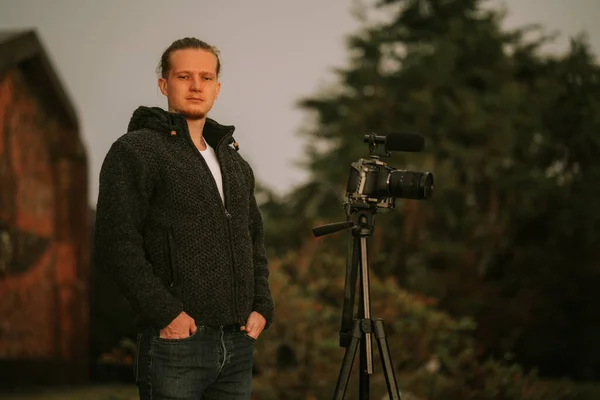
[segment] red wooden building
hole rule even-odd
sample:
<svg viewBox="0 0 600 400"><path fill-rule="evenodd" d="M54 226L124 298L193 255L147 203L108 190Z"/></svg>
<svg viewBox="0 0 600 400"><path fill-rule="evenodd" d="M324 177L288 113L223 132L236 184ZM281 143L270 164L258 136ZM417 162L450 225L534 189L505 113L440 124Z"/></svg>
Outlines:
<svg viewBox="0 0 600 400"><path fill-rule="evenodd" d="M89 252L87 158L85 149L80 137L76 114L53 69L35 32L0 32L0 386L82 383L88 380L89 303L88 288Z"/></svg>

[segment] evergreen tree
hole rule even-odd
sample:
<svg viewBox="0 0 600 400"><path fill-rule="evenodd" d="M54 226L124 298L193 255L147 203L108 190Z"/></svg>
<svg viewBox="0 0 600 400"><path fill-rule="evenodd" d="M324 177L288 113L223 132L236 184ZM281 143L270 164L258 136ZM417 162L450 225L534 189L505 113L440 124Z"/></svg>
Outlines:
<svg viewBox="0 0 600 400"><path fill-rule="evenodd" d="M566 55L545 55L541 47L551 39L534 26L508 32L501 28L503 13L484 8L481 0L387 0L378 2L374 10L385 19L370 23L349 39L350 65L337 71L339 81L317 95L301 101L300 106L315 117L315 125L304 133L308 142L306 166L311 174L311 182L293 191L283 203L274 199L263 205L268 222L279 216L279 222L266 228L275 254L284 255L290 242L296 247L307 241L311 226L344 219L342 207L350 163L368 154L361 136L372 131L382 133L406 129L423 133L428 140L423 154L394 153L388 165L403 169L432 172L435 177L435 195L428 201L398 199L398 209L378 215L370 250L372 269L382 281L392 276L402 288L439 299L439 307L458 317L471 316L477 323L478 356L483 360L487 356L516 361L549 377L566 376L584 380L597 380L600 369L600 352L592 341L600 335L600 325L594 311L600 303L594 289L600 282L598 260L600 169L596 159L600 152L600 70L583 36L574 39ZM321 239L345 256L343 237ZM294 278L294 265L281 267ZM323 290L316 298L319 302L328 297Z"/></svg>

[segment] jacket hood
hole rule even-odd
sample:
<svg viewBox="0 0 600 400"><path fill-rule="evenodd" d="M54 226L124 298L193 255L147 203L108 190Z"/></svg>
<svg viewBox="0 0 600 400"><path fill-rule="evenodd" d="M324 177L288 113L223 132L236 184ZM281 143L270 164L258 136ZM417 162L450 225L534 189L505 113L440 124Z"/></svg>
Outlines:
<svg viewBox="0 0 600 400"><path fill-rule="evenodd" d="M167 133L175 129L175 125L179 116L168 112L158 107L153 107L139 106L133 113L128 125L127 132L130 132L142 129L149 129L161 132Z"/></svg>
<svg viewBox="0 0 600 400"><path fill-rule="evenodd" d="M133 113L128 125L127 132L130 132L143 129L147 129L168 135L185 134L189 135L187 128L187 122L184 116L181 114L169 112L159 107L155 107L139 106ZM213 119L207 118L205 126L204 136L211 146L215 147L222 137L233 132L236 128L233 126L228 126L219 124ZM234 142L233 137L231 141Z"/></svg>

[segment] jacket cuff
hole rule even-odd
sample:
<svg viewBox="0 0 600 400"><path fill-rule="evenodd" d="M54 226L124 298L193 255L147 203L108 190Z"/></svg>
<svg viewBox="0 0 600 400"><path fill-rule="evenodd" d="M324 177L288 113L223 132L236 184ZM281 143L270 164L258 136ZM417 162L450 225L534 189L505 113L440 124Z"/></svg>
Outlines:
<svg viewBox="0 0 600 400"><path fill-rule="evenodd" d="M161 306L160 309L155 310L152 314L148 316L153 325L160 329L162 329L169 325L183 310L183 305L176 302Z"/></svg>
<svg viewBox="0 0 600 400"><path fill-rule="evenodd" d="M265 330L269 328L272 322L273 318L274 308L272 304L270 305L255 301L253 305L252 310L259 313L260 314L265 318L266 322L264 329Z"/></svg>

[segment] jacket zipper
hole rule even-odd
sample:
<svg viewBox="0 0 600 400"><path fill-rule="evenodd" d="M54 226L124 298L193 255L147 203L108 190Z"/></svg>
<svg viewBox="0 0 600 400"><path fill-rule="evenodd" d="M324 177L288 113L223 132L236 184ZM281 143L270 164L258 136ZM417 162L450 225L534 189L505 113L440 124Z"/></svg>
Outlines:
<svg viewBox="0 0 600 400"><path fill-rule="evenodd" d="M224 209L227 225L228 233L229 251L231 258L232 289L232 298L234 310L234 320L238 321L241 325L245 325L245 321L239 316L238 301L236 269L236 261L234 251L234 246L232 241L231 224L232 216L227 210L229 203L228 190L229 192L229 183L227 180L227 174L222 172L222 176L224 189L224 201L225 199ZM225 139L231 135L232 131L230 131L222 137L215 148L215 154L219 162L220 167L222 164L219 155L219 150Z"/></svg>
<svg viewBox="0 0 600 400"><path fill-rule="evenodd" d="M245 325L245 321L239 317L239 313L237 297L237 282L235 270L236 270L236 262L234 252L234 247L232 242L231 227L231 223L232 215L227 211L229 200L228 192L229 187L226 175L223 171L221 160L219 156L219 149L226 138L231 136L232 130L230 130L221 138L215 147L214 150L222 172L224 198L221 202L217 184L211 172L210 175L213 185L214 192L217 197L222 207L226 221L227 227L227 233L229 245L229 252L231 259L231 264L232 288L231 292L234 311L233 319L242 325ZM186 125L188 144L192 146L206 168L210 173L210 170L205 160L191 139L191 136Z"/></svg>
<svg viewBox="0 0 600 400"><path fill-rule="evenodd" d="M167 242L168 260L170 268L170 281L169 286L172 288L176 286L178 282L178 277L176 265L175 252L174 245L174 241L172 233L169 228L167 231Z"/></svg>
<svg viewBox="0 0 600 400"><path fill-rule="evenodd" d="M227 221L228 235L228 239L229 243L232 267L231 269L232 277L232 298L234 309L234 320L238 321L241 325L245 325L245 321L243 321L239 316L237 288L236 269L236 264L234 252L234 247L231 238L231 221L232 217L226 209L225 214Z"/></svg>

